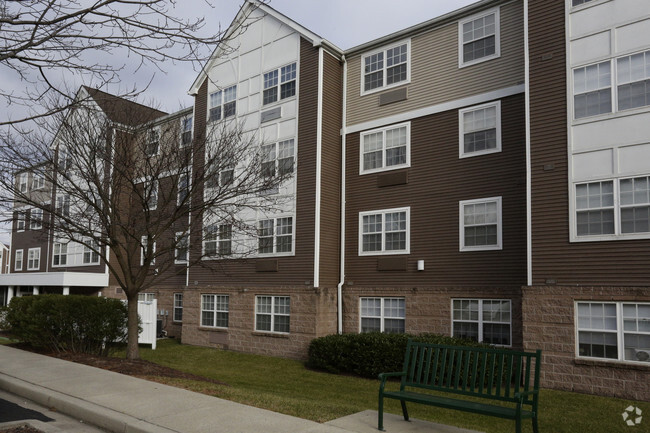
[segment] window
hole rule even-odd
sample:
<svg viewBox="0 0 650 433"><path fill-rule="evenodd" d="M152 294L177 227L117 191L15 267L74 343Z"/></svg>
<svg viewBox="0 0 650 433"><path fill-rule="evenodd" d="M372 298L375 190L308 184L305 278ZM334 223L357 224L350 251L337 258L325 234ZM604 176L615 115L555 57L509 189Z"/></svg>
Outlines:
<svg viewBox="0 0 650 433"><path fill-rule="evenodd" d="M153 301L155 298L155 294L153 293L139 293L138 296L138 302L153 302Z"/></svg>
<svg viewBox="0 0 650 433"><path fill-rule="evenodd" d="M140 265L143 266L145 262L145 258L148 254L148 236L144 235L145 236L141 236L141 252ZM151 245L152 250L151 253L151 260L149 264L151 265L155 264L156 242L154 241Z"/></svg>
<svg viewBox="0 0 650 433"><path fill-rule="evenodd" d="M258 331L280 333L290 333L290 297L286 296L256 296L256 315L255 330Z"/></svg>
<svg viewBox="0 0 650 433"><path fill-rule="evenodd" d="M23 267L23 249L19 249L21 250L16 250L15 255L14 271L22 271Z"/></svg>
<svg viewBox="0 0 650 433"><path fill-rule="evenodd" d="M402 168L410 166L410 123L403 124L379 129L366 132L361 134L361 162L360 173L363 174Z"/></svg>
<svg viewBox="0 0 650 433"><path fill-rule="evenodd" d="M41 229L42 227L43 215L43 209L37 208L32 208L30 212L30 229L33 230Z"/></svg>
<svg viewBox="0 0 650 433"><path fill-rule="evenodd" d="M624 179L620 179L620 203L621 233L641 233L650 232L650 177L638 177L640 178Z"/></svg>
<svg viewBox="0 0 650 433"><path fill-rule="evenodd" d="M588 3L593 0L572 0L572 6L577 6Z"/></svg>
<svg viewBox="0 0 650 433"><path fill-rule="evenodd" d="M183 308L183 294L181 293L174 293L173 317L173 321L177 322L181 322L182 320Z"/></svg>
<svg viewBox="0 0 650 433"><path fill-rule="evenodd" d="M410 81L410 41L404 41L397 44L363 56L361 61L362 63L362 79L363 85L361 95L407 83Z"/></svg>
<svg viewBox="0 0 650 433"><path fill-rule="evenodd" d="M175 234L175 244L176 242L175 251L175 264L184 264L188 262L189 244L189 234L183 232L179 232Z"/></svg>
<svg viewBox="0 0 650 433"><path fill-rule="evenodd" d="M229 316L229 295L219 295L203 294L201 302L201 326L224 328L228 328Z"/></svg>
<svg viewBox="0 0 650 433"><path fill-rule="evenodd" d="M511 346L511 301L499 299L452 299L452 336L458 338L465 338L485 343L497 345Z"/></svg>
<svg viewBox="0 0 650 433"><path fill-rule="evenodd" d="M178 178L177 197L177 203L179 206L184 203L187 199L189 193L190 185L190 174L187 172L180 173Z"/></svg>
<svg viewBox="0 0 650 433"><path fill-rule="evenodd" d="M26 220L26 211L17 211L16 214L16 230L17 232L21 232L25 230Z"/></svg>
<svg viewBox="0 0 650 433"><path fill-rule="evenodd" d="M209 121L215 121L227 118L228 117L236 115L236 109L237 89L236 85L224 89L216 91L210 94Z"/></svg>
<svg viewBox="0 0 650 433"><path fill-rule="evenodd" d="M614 213L614 202L613 181L606 181L604 182L595 182L576 185L576 216L577 236L583 236L612 234L615 232Z"/></svg>
<svg viewBox="0 0 650 433"><path fill-rule="evenodd" d="M38 190L44 188L45 182L45 180L43 174L37 173L33 173L32 182L32 189L34 190Z"/></svg>
<svg viewBox="0 0 650 433"><path fill-rule="evenodd" d="M144 188L145 200L149 209L150 210L154 210L157 208L158 198L158 189L159 183L156 181L152 181L144 183Z"/></svg>
<svg viewBox="0 0 650 433"><path fill-rule="evenodd" d="M56 242L53 245L53 259L52 266L63 266L67 265L67 251L68 243Z"/></svg>
<svg viewBox="0 0 650 433"><path fill-rule="evenodd" d="M37 248L30 248L28 251L28 255L27 270L39 270L40 266L40 258L41 248L39 247Z"/></svg>
<svg viewBox="0 0 650 433"><path fill-rule="evenodd" d="M220 187L224 188L230 185L234 182L234 166L227 164L221 164L218 162L213 160L206 169L205 178L205 188L216 188Z"/></svg>
<svg viewBox="0 0 650 433"><path fill-rule="evenodd" d="M56 197L56 213L62 217L70 217L70 195L64 195Z"/></svg>
<svg viewBox="0 0 650 433"><path fill-rule="evenodd" d="M145 151L146 155L150 157L157 155L159 151L160 133L159 129L155 128L148 131L147 134L147 141L145 147Z"/></svg>
<svg viewBox="0 0 650 433"><path fill-rule="evenodd" d="M470 17L459 22L459 67L467 66L495 58L500 57L500 13L498 8L496 8Z"/></svg>
<svg viewBox="0 0 650 433"><path fill-rule="evenodd" d="M83 261L82 259L83 264L99 264L100 260L99 248L99 244L96 240L92 239L87 239L86 242L87 245L84 245L83 250Z"/></svg>
<svg viewBox="0 0 650 433"><path fill-rule="evenodd" d="M190 144L192 140L193 116L187 116L181 120L181 146L185 146Z"/></svg>
<svg viewBox="0 0 650 433"><path fill-rule="evenodd" d="M400 254L409 253L410 207L405 208L400 208L365 212L359 213L359 255L394 254Z"/></svg>
<svg viewBox="0 0 650 433"><path fill-rule="evenodd" d="M59 148L57 158L58 156L58 167L59 171L64 172L65 172L71 168L72 164L72 160L70 155L65 148Z"/></svg>
<svg viewBox="0 0 650 433"><path fill-rule="evenodd" d="M501 196L491 198L461 201L459 202L460 226L459 230L460 244L460 251L489 250L498 250L502 249L502 227Z"/></svg>
<svg viewBox="0 0 650 433"><path fill-rule="evenodd" d="M574 69L573 74L574 98L574 118L577 119L605 113L610 113L612 109L611 84L611 67L609 59L608 61Z"/></svg>
<svg viewBox="0 0 650 433"><path fill-rule="evenodd" d="M577 356L618 360L650 363L650 304L646 303L618 302L576 302L577 328Z"/></svg>
<svg viewBox="0 0 650 433"><path fill-rule="evenodd" d="M258 254L291 253L293 250L293 217L282 217L280 218L261 220L258 224Z"/></svg>
<svg viewBox="0 0 650 433"><path fill-rule="evenodd" d="M292 174L294 169L295 148L294 143L294 139L290 139L275 143L261 146L261 161L261 169L263 177L268 178L272 178L276 176L284 177Z"/></svg>
<svg viewBox="0 0 650 433"><path fill-rule="evenodd" d="M617 59L617 82L618 104L618 110L623 110L646 106L650 105L650 51L645 52L623 57Z"/></svg>
<svg viewBox="0 0 650 433"><path fill-rule="evenodd" d="M232 225L228 224L222 224L220 225L212 225L208 226L204 229L203 252L204 255L210 257L230 255L232 248Z"/></svg>
<svg viewBox="0 0 650 433"><path fill-rule="evenodd" d="M266 105L278 101L278 95L280 100L294 96L296 92L296 63L292 63L275 70L265 73L264 76L263 105Z"/></svg>
<svg viewBox="0 0 650 433"><path fill-rule="evenodd" d="M20 193L24 193L27 192L28 188L28 173L20 173L18 177L18 189Z"/></svg>
<svg viewBox="0 0 650 433"><path fill-rule="evenodd" d="M405 298L360 298L360 332L364 333L367 332L405 333Z"/></svg>
<svg viewBox="0 0 650 433"><path fill-rule="evenodd" d="M460 158L480 155L497 152L501 152L501 136L500 101L468 108L459 111L460 144L459 153Z"/></svg>

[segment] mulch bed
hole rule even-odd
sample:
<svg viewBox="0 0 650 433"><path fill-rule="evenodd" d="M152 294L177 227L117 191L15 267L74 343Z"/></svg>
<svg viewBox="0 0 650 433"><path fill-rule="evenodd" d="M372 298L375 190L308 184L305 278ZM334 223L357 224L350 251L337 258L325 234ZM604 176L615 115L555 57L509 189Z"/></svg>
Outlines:
<svg viewBox="0 0 650 433"><path fill-rule="evenodd" d="M30 426L24 425L25 426L20 426L14 427L7 429L0 430L0 433L43 433L43 431L41 430L36 429Z"/></svg>

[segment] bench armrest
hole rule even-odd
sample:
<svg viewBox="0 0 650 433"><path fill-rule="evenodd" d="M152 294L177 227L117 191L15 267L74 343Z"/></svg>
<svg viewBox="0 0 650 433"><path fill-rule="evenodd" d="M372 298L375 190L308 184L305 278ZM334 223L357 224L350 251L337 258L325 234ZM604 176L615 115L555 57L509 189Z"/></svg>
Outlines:
<svg viewBox="0 0 650 433"><path fill-rule="evenodd" d="M526 391L518 392L514 394L514 398L519 399L521 399L530 395L535 395L539 394L539 390L529 390L531 391Z"/></svg>
<svg viewBox="0 0 650 433"><path fill-rule="evenodd" d="M405 372L392 372L388 373L380 373L378 376L379 380L381 380L380 389L380 393L384 393L383 392L387 378L392 377L398 377L403 376L407 373Z"/></svg>

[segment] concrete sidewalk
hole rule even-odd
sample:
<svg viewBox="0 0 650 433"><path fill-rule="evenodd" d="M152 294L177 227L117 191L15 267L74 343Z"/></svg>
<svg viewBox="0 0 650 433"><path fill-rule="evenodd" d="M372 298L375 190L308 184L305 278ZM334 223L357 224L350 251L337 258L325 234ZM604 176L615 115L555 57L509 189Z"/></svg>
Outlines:
<svg viewBox="0 0 650 433"><path fill-rule="evenodd" d="M247 433L251 432L280 433L376 433L377 411L366 411L322 424L249 406L84 365L70 362L0 345L0 389L18 395L114 433L191 433L208 432ZM385 427L388 433L476 433L471 431L422 421L404 422L400 416L385 414Z"/></svg>

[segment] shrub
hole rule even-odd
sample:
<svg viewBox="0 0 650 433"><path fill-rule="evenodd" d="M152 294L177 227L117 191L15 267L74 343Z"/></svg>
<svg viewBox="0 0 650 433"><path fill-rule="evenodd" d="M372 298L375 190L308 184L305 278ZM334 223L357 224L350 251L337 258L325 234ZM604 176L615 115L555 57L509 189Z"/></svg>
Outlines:
<svg viewBox="0 0 650 433"><path fill-rule="evenodd" d="M124 342L126 338L127 306L119 300L79 295L38 295L40 296L14 297L7 309L3 325L19 339L37 348L61 352L73 352L107 356L113 343Z"/></svg>
<svg viewBox="0 0 650 433"><path fill-rule="evenodd" d="M400 334L388 334L375 332L371 333L331 335L313 339L309 345L307 367L323 370L333 373L346 373L368 378L377 378L378 373L402 371L408 338L428 343L445 345L479 347L487 347L489 346L474 341L435 334L422 334L418 335Z"/></svg>

